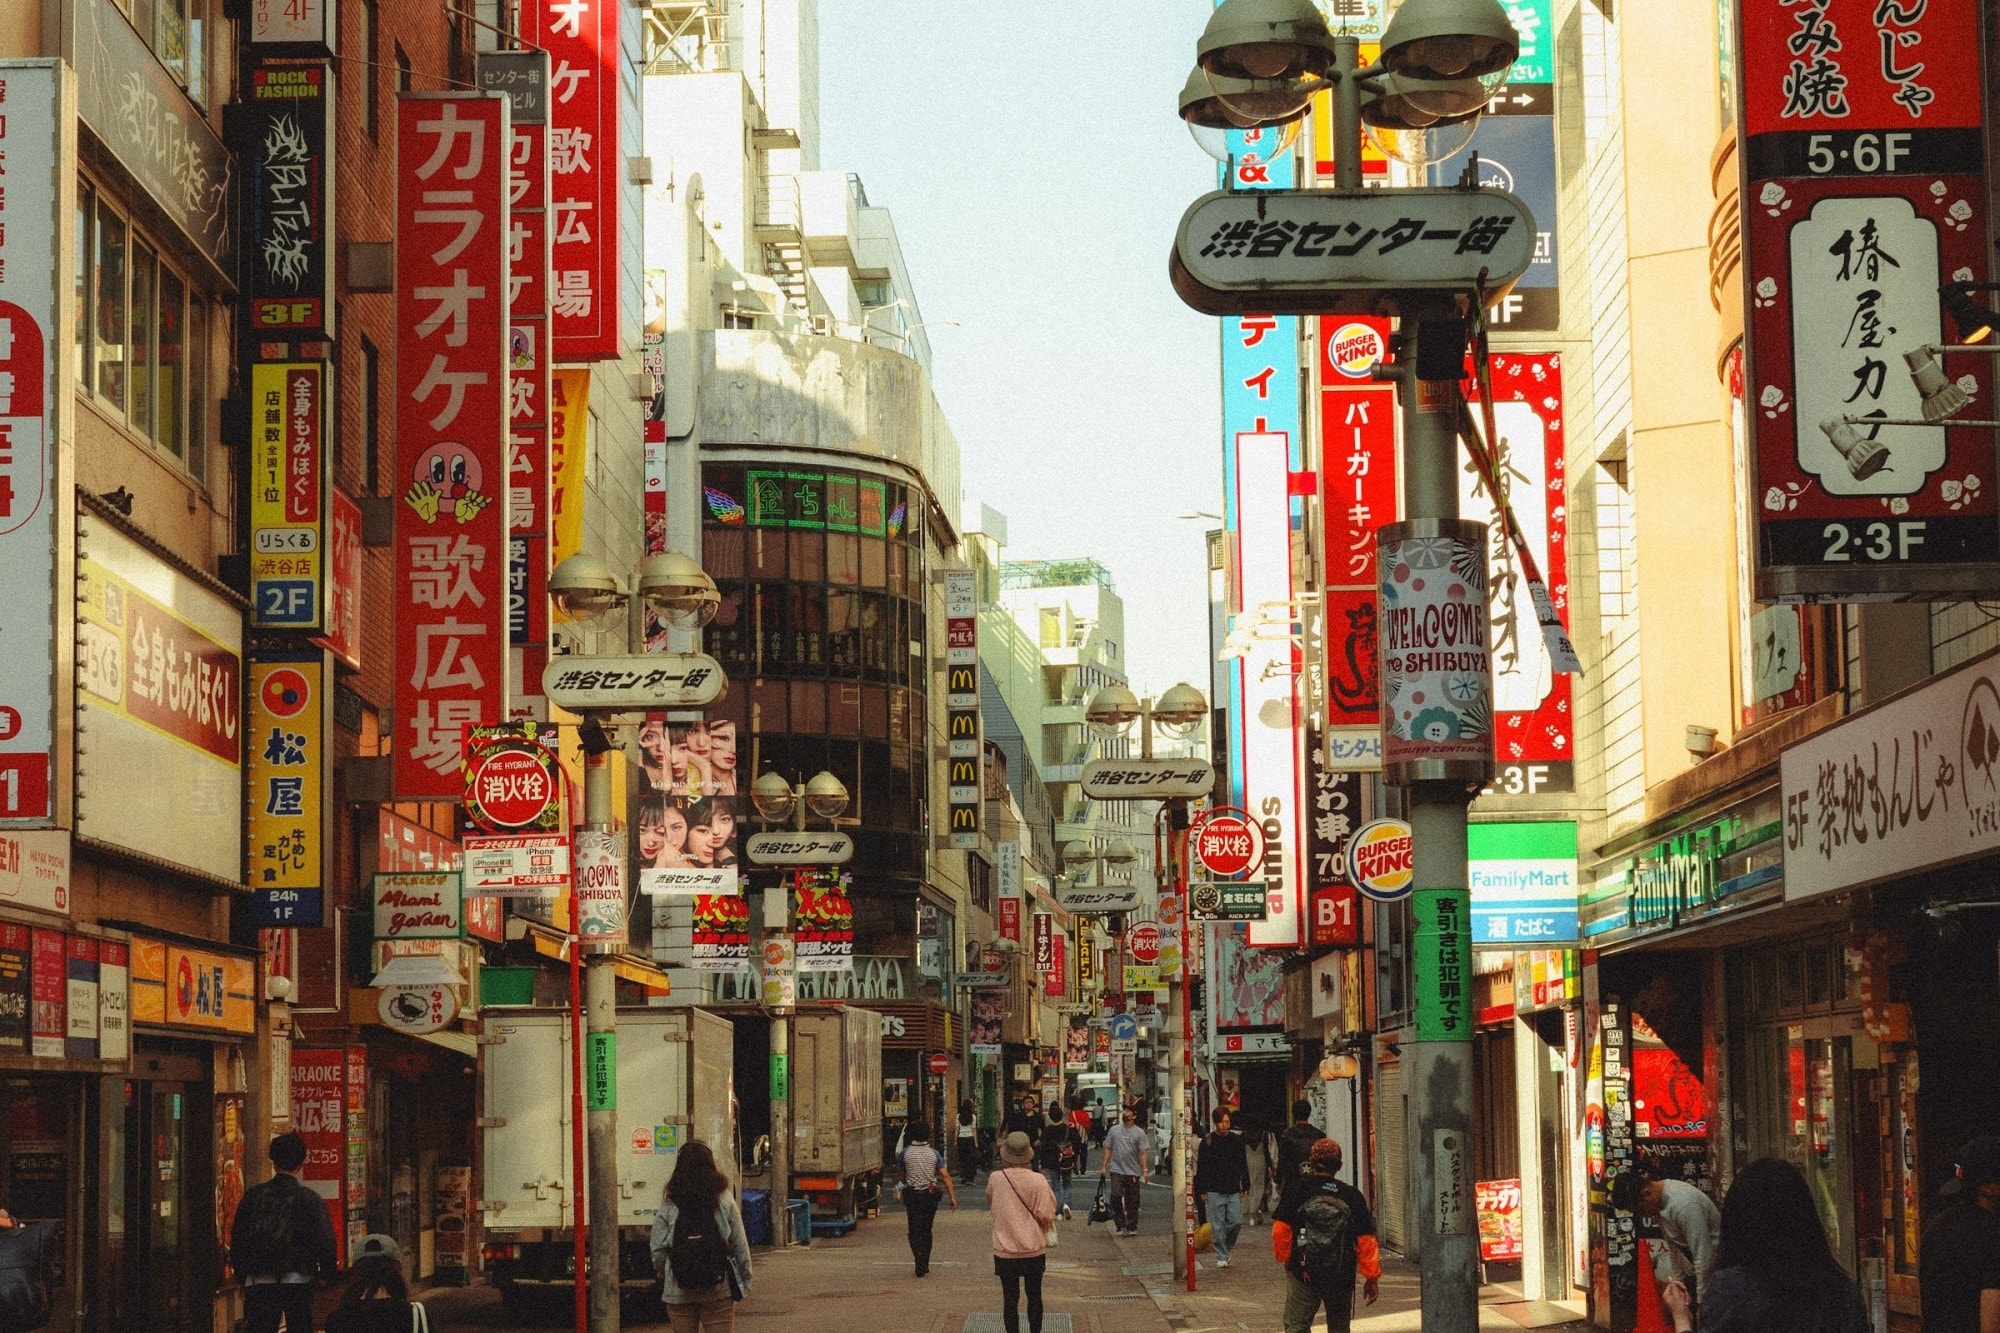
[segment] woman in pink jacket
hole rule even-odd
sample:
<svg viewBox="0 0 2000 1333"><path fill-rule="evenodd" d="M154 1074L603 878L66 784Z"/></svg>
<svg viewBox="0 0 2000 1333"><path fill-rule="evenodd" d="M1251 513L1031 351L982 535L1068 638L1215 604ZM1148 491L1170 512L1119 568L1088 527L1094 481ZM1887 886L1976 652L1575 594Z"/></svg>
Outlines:
<svg viewBox="0 0 2000 1333"><path fill-rule="evenodd" d="M1000 1146L1001 1168L990 1175L986 1185L986 1197L992 1219L995 1271L1002 1284L1003 1316L1006 1333L1020 1333L1019 1302L1022 1285L1026 1285L1029 1333L1042 1333L1043 1310L1042 1282L1046 1266L1047 1232L1057 1213L1056 1198L1045 1176L1034 1168L1034 1148L1026 1134L1018 1132L1007 1135Z"/></svg>

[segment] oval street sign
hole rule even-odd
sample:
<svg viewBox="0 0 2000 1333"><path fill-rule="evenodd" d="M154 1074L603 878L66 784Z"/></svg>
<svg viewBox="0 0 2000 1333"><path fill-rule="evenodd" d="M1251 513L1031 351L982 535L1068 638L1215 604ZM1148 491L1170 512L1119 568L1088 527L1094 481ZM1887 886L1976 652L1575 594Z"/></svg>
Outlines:
<svg viewBox="0 0 2000 1333"><path fill-rule="evenodd" d="M457 992L447 986L398 986L384 989L378 995L378 1015L384 1026L409 1035L423 1035L439 1031L454 1021L458 1014Z"/></svg>
<svg viewBox="0 0 2000 1333"><path fill-rule="evenodd" d="M1153 760L1137 759L1099 759L1084 765L1081 778L1084 793L1094 799L1128 799L1143 800L1199 797L1209 792L1214 782L1214 768L1204 759Z"/></svg>
<svg viewBox="0 0 2000 1333"><path fill-rule="evenodd" d="M843 865L851 860L855 851L852 835L833 831L766 831L752 835L746 843L746 856L755 864L772 866Z"/></svg>
<svg viewBox="0 0 2000 1333"><path fill-rule="evenodd" d="M720 697L728 683L720 664L706 654L646 654L629 656L557 657L548 662L542 677L543 691L550 701L573 712L661 710L703 707Z"/></svg>
<svg viewBox="0 0 2000 1333"><path fill-rule="evenodd" d="M1536 223L1526 206L1509 192L1483 187L1340 191L1315 190L1216 192L1197 200L1183 216L1170 265L1175 292L1192 308L1205 314L1394 314L1398 291L1472 292L1483 278L1488 303L1503 295L1529 269L1537 242Z"/></svg>

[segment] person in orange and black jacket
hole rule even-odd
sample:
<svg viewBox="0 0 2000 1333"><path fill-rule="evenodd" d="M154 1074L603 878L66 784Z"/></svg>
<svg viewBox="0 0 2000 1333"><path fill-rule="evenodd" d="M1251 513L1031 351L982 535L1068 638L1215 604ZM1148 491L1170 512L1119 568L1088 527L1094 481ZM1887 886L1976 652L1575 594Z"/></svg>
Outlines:
<svg viewBox="0 0 2000 1333"><path fill-rule="evenodd" d="M1287 1297L1283 1314L1284 1333L1308 1333L1321 1304L1325 1303L1328 1333L1348 1333L1351 1323L1355 1280L1362 1279L1364 1301L1371 1306L1378 1298L1381 1271L1375 1221L1365 1197L1356 1188L1335 1178L1342 1164L1342 1150L1337 1140L1326 1137L1312 1144L1304 1172L1285 1188L1273 1217L1272 1236L1274 1258L1286 1267ZM1335 1272L1306 1275L1295 1251L1295 1235L1303 1208L1322 1192L1344 1203L1351 1216L1354 1241L1351 1262L1338 1265Z"/></svg>

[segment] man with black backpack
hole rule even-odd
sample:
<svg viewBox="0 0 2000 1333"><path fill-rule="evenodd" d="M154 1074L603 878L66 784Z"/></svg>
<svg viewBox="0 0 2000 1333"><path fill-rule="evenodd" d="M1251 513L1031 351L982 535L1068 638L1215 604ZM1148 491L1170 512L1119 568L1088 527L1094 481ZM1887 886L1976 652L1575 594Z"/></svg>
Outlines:
<svg viewBox="0 0 2000 1333"><path fill-rule="evenodd" d="M245 1318L248 1333L277 1333L281 1318L288 1333L310 1333L313 1324L313 1296L316 1279L336 1277L339 1267L332 1225L325 1201L298 1178L308 1156L305 1141L295 1132L274 1137L267 1152L276 1172L271 1179L248 1190L236 1209L229 1242L230 1264L244 1290Z"/></svg>
<svg viewBox="0 0 2000 1333"><path fill-rule="evenodd" d="M1318 1127L1311 1122L1312 1102L1302 1098L1295 1101L1292 1106L1293 1122L1279 1137L1275 1170L1277 1185L1281 1196L1304 1173L1304 1167L1313 1144L1325 1137Z"/></svg>
<svg viewBox="0 0 2000 1333"><path fill-rule="evenodd" d="M1322 1302L1327 1310L1327 1333L1349 1333L1356 1276L1364 1279L1364 1301L1372 1306L1379 1296L1380 1263L1373 1215L1364 1197L1352 1186L1337 1179L1343 1153L1337 1140L1323 1138L1312 1145L1303 1174L1286 1188L1272 1221L1273 1252L1287 1272L1287 1297L1283 1315L1284 1333L1307 1333Z"/></svg>

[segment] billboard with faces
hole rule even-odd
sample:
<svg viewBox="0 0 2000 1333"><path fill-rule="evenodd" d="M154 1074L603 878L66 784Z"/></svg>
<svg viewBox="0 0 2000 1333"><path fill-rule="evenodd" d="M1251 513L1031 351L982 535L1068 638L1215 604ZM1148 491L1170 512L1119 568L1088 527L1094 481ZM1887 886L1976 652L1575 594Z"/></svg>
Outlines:
<svg viewBox="0 0 2000 1333"><path fill-rule="evenodd" d="M677 722L650 716L638 732L641 772L634 823L641 888L648 892L733 892L742 858L742 828L748 813L747 799L739 796L736 770L738 725L731 719Z"/></svg>

